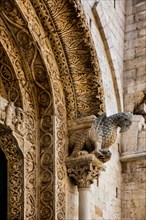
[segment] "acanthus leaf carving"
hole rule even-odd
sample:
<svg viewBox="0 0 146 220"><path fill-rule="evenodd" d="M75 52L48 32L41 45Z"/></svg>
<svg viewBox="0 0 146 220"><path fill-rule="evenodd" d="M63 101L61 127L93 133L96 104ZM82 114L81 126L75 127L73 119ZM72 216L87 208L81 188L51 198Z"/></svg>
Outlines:
<svg viewBox="0 0 146 220"><path fill-rule="evenodd" d="M100 160L96 158L94 154L84 154L86 155L81 155L75 158L67 158L66 163L68 176L72 179L73 179L74 184L78 186L78 188L89 188L91 184L92 184L94 179L98 179L100 172L104 170L104 168L103 164Z"/></svg>

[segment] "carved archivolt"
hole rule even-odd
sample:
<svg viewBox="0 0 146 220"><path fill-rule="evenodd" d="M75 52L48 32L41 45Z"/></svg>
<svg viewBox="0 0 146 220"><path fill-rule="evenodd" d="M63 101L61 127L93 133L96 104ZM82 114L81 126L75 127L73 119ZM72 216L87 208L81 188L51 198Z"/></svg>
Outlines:
<svg viewBox="0 0 146 220"><path fill-rule="evenodd" d="M23 157L22 153L19 148L16 140L12 135L11 131L12 130L1 124L0 125L0 147L4 153L8 162L8 196L8 218L9 220L16 219L20 220L24 219L24 199L23 195L24 185L24 174L23 170L24 168Z"/></svg>
<svg viewBox="0 0 146 220"><path fill-rule="evenodd" d="M19 85L14 73L14 71L10 62L3 49L2 45L0 45L0 78L0 88L1 96L5 98L10 101L14 102L15 105L21 107L22 109L22 101L21 101Z"/></svg>
<svg viewBox="0 0 146 220"><path fill-rule="evenodd" d="M66 119L74 119L78 117L103 112L103 95L101 79L98 63L95 59L95 53L94 48L85 19L83 12L78 1L58 0L42 0L2 0L0 3L1 14L0 15L0 23L1 43L9 58L18 82L20 90L22 102L21 106L25 116L24 120L26 132L19 132L20 128L19 120L15 122L15 128L24 141L24 151L25 159L24 163L25 177L24 186L26 190L25 197L26 204L25 217L27 220L31 219L65 219L65 205L66 201L65 194L65 180L66 176L65 163L65 154L67 126Z"/></svg>
<svg viewBox="0 0 146 220"><path fill-rule="evenodd" d="M86 116L92 114L96 114L103 111L103 94L99 66L97 61L95 52L88 27L79 1L55 0L44 1L32 0L31 2L44 28L45 32L43 38L49 39L53 53L59 69L60 76L63 86L65 96L67 112L68 119L72 119L77 117ZM24 1L28 11L28 6L31 7L28 2Z"/></svg>

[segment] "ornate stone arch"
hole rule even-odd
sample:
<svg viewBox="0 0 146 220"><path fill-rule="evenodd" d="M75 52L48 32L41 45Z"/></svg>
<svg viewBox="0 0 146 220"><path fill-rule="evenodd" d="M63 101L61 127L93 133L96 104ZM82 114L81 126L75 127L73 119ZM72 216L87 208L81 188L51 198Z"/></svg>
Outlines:
<svg viewBox="0 0 146 220"><path fill-rule="evenodd" d="M1 17L3 22L8 29L15 45L13 50L17 50L18 55L23 62L20 66L24 71L25 78L20 80L19 82L24 93L29 90L30 94L22 97L25 106L25 98L30 105L23 110L26 117L27 134L21 136L24 143L25 167L25 187L27 188L26 195L26 212L25 216L27 220L32 219L65 219L65 206L66 202L65 187L66 172L65 167L65 160L67 141L67 119L73 119L92 114L101 113L103 110L103 93L100 72L94 48L84 15L78 1L72 0L53 0L49 1L27 0L17 0L13 1L7 0L3 0L1 5L2 11ZM15 68L16 73L19 68ZM31 94L33 98L30 100ZM4 41L5 46L7 41Z"/></svg>
<svg viewBox="0 0 146 220"><path fill-rule="evenodd" d="M24 199L23 195L24 187L24 160L23 155L14 136L12 134L12 130L4 125L0 123L0 147L1 149L4 153L7 160L8 166L8 219L10 220L15 219L22 220L24 217Z"/></svg>
<svg viewBox="0 0 146 220"><path fill-rule="evenodd" d="M22 146L21 147L25 156L24 165L25 169L24 176L25 174L24 183L25 193L24 197L25 205L24 203L25 214L26 218L30 219L33 215L35 220L36 212L36 202L37 204L36 195L36 185L34 181L36 181L36 152L35 145L36 141L35 122L35 115L37 111L35 111L35 102L33 96L32 87L30 86L30 82L27 78L26 73L26 69L23 64L21 54L10 32L7 28L1 18L0 20L1 25L0 28L1 37L0 40L2 45L11 63L17 81L19 85L22 100L23 106L22 104L23 109L17 107L12 104L5 101L0 97L1 98L0 102L1 106L0 111L0 119L9 126L16 134ZM20 127L23 123L22 129L21 131ZM25 125L23 124L25 119ZM3 106L3 101L5 102ZM23 116L21 119L21 114ZM25 130L25 135L24 133Z"/></svg>

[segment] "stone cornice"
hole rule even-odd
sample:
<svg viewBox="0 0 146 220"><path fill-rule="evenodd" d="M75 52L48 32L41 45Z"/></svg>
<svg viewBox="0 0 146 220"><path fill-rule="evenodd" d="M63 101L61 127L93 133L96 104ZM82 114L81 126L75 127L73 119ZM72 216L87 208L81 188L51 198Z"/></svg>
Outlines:
<svg viewBox="0 0 146 220"><path fill-rule="evenodd" d="M146 159L146 151L143 152L139 151L141 152L136 152L123 154L121 155L120 160L122 162L126 162L136 160Z"/></svg>

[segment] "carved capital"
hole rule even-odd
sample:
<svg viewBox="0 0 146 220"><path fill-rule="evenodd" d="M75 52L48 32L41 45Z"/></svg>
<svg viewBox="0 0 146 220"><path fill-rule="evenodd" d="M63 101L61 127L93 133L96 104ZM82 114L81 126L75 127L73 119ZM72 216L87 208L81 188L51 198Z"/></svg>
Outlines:
<svg viewBox="0 0 146 220"><path fill-rule="evenodd" d="M92 183L93 183L93 179L98 179L100 172L104 170L104 167L102 162L98 159L96 157L94 154L89 154L85 155L81 155L75 158L69 157L68 159L67 157L66 163L68 176L75 182L73 183L79 187L77 188L89 188Z"/></svg>

